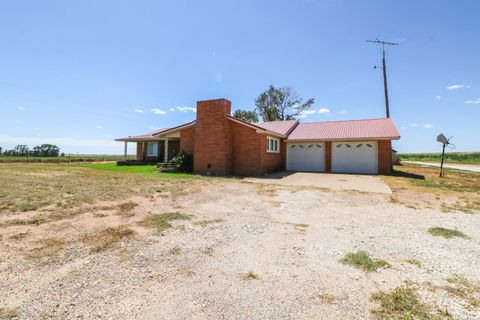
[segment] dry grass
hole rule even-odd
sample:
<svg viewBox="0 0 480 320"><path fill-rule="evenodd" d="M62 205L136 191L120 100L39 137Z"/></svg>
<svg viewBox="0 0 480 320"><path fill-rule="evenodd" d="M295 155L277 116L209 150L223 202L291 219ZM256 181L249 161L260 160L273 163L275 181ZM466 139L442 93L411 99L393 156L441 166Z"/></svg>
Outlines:
<svg viewBox="0 0 480 320"><path fill-rule="evenodd" d="M13 240L18 241L22 240L29 236L29 233L27 232L19 232L21 233L17 233L11 236L10 237L9 239Z"/></svg>
<svg viewBox="0 0 480 320"><path fill-rule="evenodd" d="M465 239L469 238L467 235L462 232L455 229L449 229L441 227L434 227L429 229L428 228L428 232L434 236L440 236L449 239L455 237L465 238Z"/></svg>
<svg viewBox="0 0 480 320"><path fill-rule="evenodd" d="M446 176L442 178L438 177L439 168L424 167L410 164L406 164L401 166L395 166L395 173L391 176L384 176L383 180L389 185L393 192L393 196L390 202L395 203L400 203L409 207L418 208L432 208L439 209L445 212L458 211L462 211L466 213L473 213L480 212L480 174L451 170L446 170Z"/></svg>
<svg viewBox="0 0 480 320"><path fill-rule="evenodd" d="M182 214L178 212L169 212L171 213L156 214L152 214L148 216L138 223L140 226L153 228L160 232L161 232L172 227L171 221L178 220L188 220L192 218L187 215Z"/></svg>
<svg viewBox="0 0 480 320"><path fill-rule="evenodd" d="M117 215L127 217L134 216L133 211L138 205L139 204L132 201L128 201L120 204L116 207L118 208Z"/></svg>
<svg viewBox="0 0 480 320"><path fill-rule="evenodd" d="M407 286L402 286L394 289L389 292L380 292L372 294L371 300L381 304L378 308L371 310L372 313L376 319L389 320L405 319L406 320L410 319L421 320L446 319L452 318L447 313L439 314L433 314L430 307L421 301L415 289Z"/></svg>
<svg viewBox="0 0 480 320"><path fill-rule="evenodd" d="M17 310L19 309L12 309L0 307L0 320L4 320L11 319L18 317L20 314L21 313Z"/></svg>
<svg viewBox="0 0 480 320"><path fill-rule="evenodd" d="M470 307L479 308L480 306L480 297L479 299L480 291L480 284L475 284L463 277L459 276L454 276L447 279L448 285L444 285L438 286L430 285L429 288L432 291L442 290L453 296L466 302L467 302Z"/></svg>
<svg viewBox="0 0 480 320"><path fill-rule="evenodd" d="M249 272L243 275L242 278L244 280L259 280L259 276L255 273L253 271L249 271Z"/></svg>
<svg viewBox="0 0 480 320"><path fill-rule="evenodd" d="M57 261L59 254L65 247L67 243L63 239L51 238L46 238L37 242L37 246L31 249L26 253L26 257L31 260L43 264L48 264Z"/></svg>
<svg viewBox="0 0 480 320"><path fill-rule="evenodd" d="M320 294L319 297L320 302L324 304L331 304L339 300L339 297L326 293L322 293L324 294Z"/></svg>
<svg viewBox="0 0 480 320"><path fill-rule="evenodd" d="M421 267L422 265L421 261L420 261L417 259L411 258L413 259L407 259L404 261L410 264L415 265L418 267Z"/></svg>
<svg viewBox="0 0 480 320"><path fill-rule="evenodd" d="M87 244L91 252L101 252L109 249L115 246L117 243L126 239L130 239L134 237L135 233L134 231L125 226L120 226L118 227L110 227L99 232L92 234L87 234L82 237L81 241Z"/></svg>
<svg viewBox="0 0 480 320"><path fill-rule="evenodd" d="M390 267L390 264L384 260L378 259L372 259L365 251L359 251L355 253L350 253L346 254L344 258L340 262L344 264L352 266L362 270L366 272L370 272L375 271L380 268L386 268Z"/></svg>
<svg viewBox="0 0 480 320"><path fill-rule="evenodd" d="M269 197L276 197L278 194L278 188L275 186L273 186L268 184L264 184L260 183L261 184L257 184L256 193L259 195Z"/></svg>
<svg viewBox="0 0 480 320"><path fill-rule="evenodd" d="M214 224L223 222L223 219L213 219L209 220L203 220L194 222L194 225L205 226L207 226L211 224Z"/></svg>
<svg viewBox="0 0 480 320"><path fill-rule="evenodd" d="M55 206L59 209L69 209L84 204L90 204L96 201L109 201L128 198L135 195L143 195L153 193L153 190L162 190L179 196L183 194L184 189L193 187L202 180L162 178L162 176L137 174L133 173L101 171L74 165L62 164L10 164L8 165L0 165L0 212L21 212L38 210L50 206Z"/></svg>

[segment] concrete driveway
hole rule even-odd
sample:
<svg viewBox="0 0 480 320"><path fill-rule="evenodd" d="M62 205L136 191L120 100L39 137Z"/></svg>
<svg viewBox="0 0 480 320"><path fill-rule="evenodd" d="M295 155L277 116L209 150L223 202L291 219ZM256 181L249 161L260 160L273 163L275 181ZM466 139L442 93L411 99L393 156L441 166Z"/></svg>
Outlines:
<svg viewBox="0 0 480 320"><path fill-rule="evenodd" d="M249 182L293 186L305 186L323 188L335 190L352 190L356 191L377 193L392 194L391 189L379 177L370 175L341 174L325 173L290 172L289 172L281 172L259 177L244 179Z"/></svg>

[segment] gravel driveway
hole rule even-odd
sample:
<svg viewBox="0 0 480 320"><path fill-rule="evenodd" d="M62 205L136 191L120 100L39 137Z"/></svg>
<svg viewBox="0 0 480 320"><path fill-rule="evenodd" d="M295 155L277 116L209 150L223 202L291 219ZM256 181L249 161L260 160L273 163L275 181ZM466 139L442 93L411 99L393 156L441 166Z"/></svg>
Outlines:
<svg viewBox="0 0 480 320"><path fill-rule="evenodd" d="M415 284L423 301L436 308L444 310L461 319L480 319L480 311L457 297L431 287L446 285L448 276L459 275L475 283L480 283L480 216L476 214L452 213L447 214L433 210L414 210L389 201L390 195L334 191L330 192L313 188L263 185L249 183L222 181L205 185L199 191L176 199L159 197L135 201L139 204L131 217L82 215L71 220L63 230L61 223L28 228L39 237L49 233L67 237L89 224L103 226L114 224L129 224L137 233L136 239L124 241L114 250L89 255L79 244L71 244L55 264L39 265L25 260L19 252L23 248L7 238L23 227L0 229L3 236L0 249L0 305L19 309L19 319L333 319L365 319L371 317L370 310L378 306L370 300L371 293L398 287L408 280ZM159 233L135 223L150 212L167 212L175 210L192 216L192 220L172 222L174 227ZM362 250L391 263L391 267L368 273L337 262L347 253ZM459 229L468 235L470 239L433 237L426 230L436 226Z"/></svg>

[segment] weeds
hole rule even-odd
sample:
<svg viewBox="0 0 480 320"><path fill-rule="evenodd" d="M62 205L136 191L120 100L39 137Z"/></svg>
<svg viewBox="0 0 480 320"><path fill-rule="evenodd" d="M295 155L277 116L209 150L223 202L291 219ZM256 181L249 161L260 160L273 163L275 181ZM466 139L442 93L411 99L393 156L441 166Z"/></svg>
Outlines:
<svg viewBox="0 0 480 320"><path fill-rule="evenodd" d="M380 292L372 294L371 300L381 304L378 308L371 310L372 314L378 319L391 320L402 319L407 320L412 319L421 320L444 319L451 318L445 315L435 315L430 312L430 308L425 304L421 302L417 293L413 288L406 286L402 286L394 289L389 292Z"/></svg>
<svg viewBox="0 0 480 320"><path fill-rule="evenodd" d="M170 212L172 213L154 214L150 215L146 217L146 218L139 222L140 226L154 228L159 232L163 231L172 227L171 221L178 220L188 220L192 218L187 215L182 214L178 212Z"/></svg>
<svg viewBox="0 0 480 320"><path fill-rule="evenodd" d="M331 304L340 299L338 297L327 293L322 293L324 294L320 294L319 297L320 302L324 304Z"/></svg>
<svg viewBox="0 0 480 320"><path fill-rule="evenodd" d="M350 253L346 254L344 258L340 262L344 264L352 266L367 272L375 271L380 268L386 268L390 267L390 264L384 260L378 259L373 259L369 257L368 253L363 251L359 251L355 253Z"/></svg>
<svg viewBox="0 0 480 320"><path fill-rule="evenodd" d="M179 246L174 246L176 247L171 248L169 251L170 254L174 255L178 255L180 254L182 250Z"/></svg>
<svg viewBox="0 0 480 320"><path fill-rule="evenodd" d="M126 216L133 216L133 212L132 212L138 205L139 204L132 201L127 201L129 202L122 203L116 207L118 207L118 210L117 215L128 217Z"/></svg>
<svg viewBox="0 0 480 320"><path fill-rule="evenodd" d="M411 258L413 259L408 259L404 261L410 264L415 265L418 267L421 267L422 265L421 261L420 261L417 259Z"/></svg>
<svg viewBox="0 0 480 320"><path fill-rule="evenodd" d="M429 233L434 236L440 236L449 239L453 237L468 238L469 238L467 235L462 232L455 229L450 229L439 227L429 228L428 231Z"/></svg>

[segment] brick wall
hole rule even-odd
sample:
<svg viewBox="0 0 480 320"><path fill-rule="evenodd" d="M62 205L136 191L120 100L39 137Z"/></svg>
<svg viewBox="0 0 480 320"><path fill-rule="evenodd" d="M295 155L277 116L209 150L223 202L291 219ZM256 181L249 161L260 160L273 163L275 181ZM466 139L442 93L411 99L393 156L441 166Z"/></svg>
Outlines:
<svg viewBox="0 0 480 320"><path fill-rule="evenodd" d="M391 174L392 166L392 152L391 141L389 140L382 140L378 141L378 174Z"/></svg>
<svg viewBox="0 0 480 320"><path fill-rule="evenodd" d="M260 145L261 169L261 173L266 173L275 171L284 170L285 168L286 148L286 144L280 138L280 153L271 153L266 151L266 146L267 136L262 134L263 135L259 135L261 140Z"/></svg>
<svg viewBox="0 0 480 320"><path fill-rule="evenodd" d="M136 160L140 161L143 160L142 147L143 142L137 142L137 149L136 156Z"/></svg>
<svg viewBox="0 0 480 320"><path fill-rule="evenodd" d="M260 154L261 135L257 134L255 129L230 121L230 127L231 125L232 147L232 174L241 175L245 176L250 175L258 175L262 173Z"/></svg>
<svg viewBox="0 0 480 320"><path fill-rule="evenodd" d="M189 154L193 154L194 152L194 142L195 130L195 126L192 126L187 128L180 131L180 150L182 153Z"/></svg>
<svg viewBox="0 0 480 320"><path fill-rule="evenodd" d="M332 142L330 141L326 141L325 144L325 172L329 173L333 171L331 169L332 167Z"/></svg>
<svg viewBox="0 0 480 320"><path fill-rule="evenodd" d="M202 174L208 173L222 175L227 175L231 173L232 165L232 150L230 122L225 116L231 112L231 102L225 99L216 99L218 100L197 101L197 121L195 125L194 158L194 172Z"/></svg>

